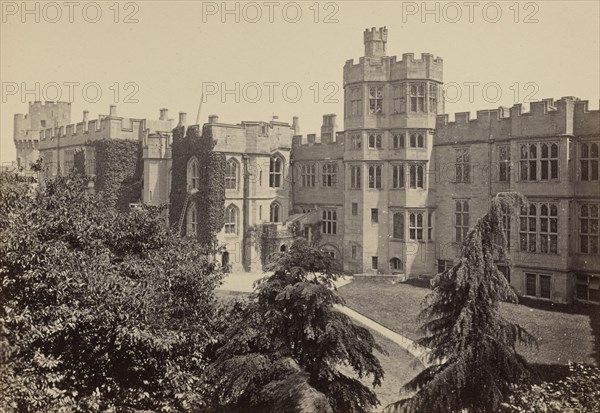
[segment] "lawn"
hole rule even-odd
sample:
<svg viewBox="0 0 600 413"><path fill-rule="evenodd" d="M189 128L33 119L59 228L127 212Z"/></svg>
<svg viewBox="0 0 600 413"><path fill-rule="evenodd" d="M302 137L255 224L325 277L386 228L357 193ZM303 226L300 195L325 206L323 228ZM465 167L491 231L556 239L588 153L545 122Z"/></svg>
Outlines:
<svg viewBox="0 0 600 413"><path fill-rule="evenodd" d="M520 324L538 339L539 351L522 348L518 349L531 363L542 364L567 364L569 360L599 365L598 345L600 309L596 306L562 306L530 300L518 305L502 303L501 310L505 317ZM414 340L422 336L416 320L423 299L430 291L429 289L404 283L394 283L389 280L380 280L359 279L340 288L339 293L345 298L347 306L398 333Z"/></svg>
<svg viewBox="0 0 600 413"><path fill-rule="evenodd" d="M380 344L387 353L386 355L376 351L376 354L384 370L385 374L382 385L374 388L374 391L379 399L381 404L373 410L375 412L380 411L387 405L409 395L399 392L403 385L411 379L423 369L423 365L397 344L376 332L370 330L378 344ZM236 292L230 291L216 290L215 294L218 300L226 300L246 296L247 293ZM372 379L366 378L361 380L368 388L372 388ZM352 370L348 369L343 369L345 374L352 376Z"/></svg>

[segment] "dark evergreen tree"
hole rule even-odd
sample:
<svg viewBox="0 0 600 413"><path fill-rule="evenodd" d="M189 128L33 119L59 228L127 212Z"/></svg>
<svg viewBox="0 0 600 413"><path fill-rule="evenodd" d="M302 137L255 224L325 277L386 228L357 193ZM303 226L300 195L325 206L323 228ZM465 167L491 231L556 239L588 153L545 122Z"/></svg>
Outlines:
<svg viewBox="0 0 600 413"><path fill-rule="evenodd" d="M233 412L341 412L345 413L366 412L379 403L374 392L357 379L371 375L374 385L380 385L383 374L381 366L373 351L380 348L368 330L355 324L345 315L335 309L335 304L342 304L343 300L334 289L334 282L339 276L334 260L319 250L311 247L302 239L297 239L287 252L276 254L266 269L275 273L262 279L257 285L255 292L247 302L230 302L231 309L222 316L231 324L223 334L213 363L209 366L210 378L214 386L213 410ZM356 378L343 374L344 367L353 370Z"/></svg>
<svg viewBox="0 0 600 413"><path fill-rule="evenodd" d="M505 193L493 197L488 213L479 220L463 242L460 261L453 267L438 275L432 281L433 292L425 298L424 308L418 316L421 327L426 334L418 343L431 349L429 360L432 364L406 385L406 389L418 391L412 398L387 406L386 412L404 411L433 413L442 412L489 412L498 411L501 403L508 395L511 383L521 382L531 376L531 371L523 356L518 354L515 347L519 343L534 345L536 340L520 326L505 319L501 314L499 305L501 301L517 302L517 297L506 278L497 267L498 262L511 263L502 222L502 214L511 214L525 202L520 195Z"/></svg>

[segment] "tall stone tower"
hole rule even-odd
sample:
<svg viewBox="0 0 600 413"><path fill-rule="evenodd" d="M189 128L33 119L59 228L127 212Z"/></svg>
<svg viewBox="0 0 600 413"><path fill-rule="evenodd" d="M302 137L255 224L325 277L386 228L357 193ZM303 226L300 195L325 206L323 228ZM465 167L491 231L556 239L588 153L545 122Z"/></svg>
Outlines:
<svg viewBox="0 0 600 413"><path fill-rule="evenodd" d="M357 273L392 273L416 275L435 272L434 198L431 194L434 183L430 170L436 115L444 112L442 93L443 60L430 54L422 54L420 59L415 59L412 53L403 54L401 60L386 55L387 29L383 27L364 30L364 54L356 65L352 59L344 65L345 129L344 160L347 185L344 192L345 240L345 269Z"/></svg>
<svg viewBox="0 0 600 413"><path fill-rule="evenodd" d="M37 161L39 154L39 146L40 131L50 128L65 126L71 123L71 102L53 102L47 101L43 103L39 101L29 102L28 114L14 114L14 120L13 139L16 147L17 165L27 170L31 163Z"/></svg>

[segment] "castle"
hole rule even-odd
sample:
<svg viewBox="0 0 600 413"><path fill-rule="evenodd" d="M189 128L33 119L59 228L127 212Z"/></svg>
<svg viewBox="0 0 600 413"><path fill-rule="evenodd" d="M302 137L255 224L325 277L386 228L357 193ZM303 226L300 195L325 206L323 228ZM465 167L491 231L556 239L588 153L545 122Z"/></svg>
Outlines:
<svg viewBox="0 0 600 413"><path fill-rule="evenodd" d="M372 28L364 31L364 56L356 63L349 59L344 66L344 130L339 130L336 114L324 115L320 134L300 135L298 117L289 124L274 117L270 122L221 123L215 114L201 130L217 142L213 150L225 156L225 224L217 239L223 247L220 258L236 271L260 271L264 253L286 249L294 235L303 235L339 261L347 273L368 275L391 274L406 277L436 274L451 266L460 254L460 244L473 224L487 212L490 199L500 192L518 192L527 197L528 203L517 216L506 216L504 222L514 266L497 263L518 294L559 302L575 300L600 303L599 186L600 110L588 111L588 102L572 97L530 103L530 112L523 112L522 106L478 111L473 120L468 113L455 113L453 122L444 114L442 58L426 55L403 54L401 60L386 55L387 28ZM136 139L142 144L144 170L142 202L156 205L170 202L173 179L186 179L188 191L193 191L198 182L199 162L192 154L176 162L185 162L186 177L173 177L172 121L163 109L158 120L118 118L112 106L108 116L89 122L85 113L82 122L70 126L70 108L63 102L41 105L36 101L27 117L15 114L15 143L21 164L35 160L36 152L55 163L58 173L69 169L74 148L86 148L88 139L107 138ZM185 234L198 232L197 205L185 206L180 218ZM267 242L257 246L254 230L261 225ZM185 113L180 114L178 126L186 126ZM86 159L94 160L93 152Z"/></svg>

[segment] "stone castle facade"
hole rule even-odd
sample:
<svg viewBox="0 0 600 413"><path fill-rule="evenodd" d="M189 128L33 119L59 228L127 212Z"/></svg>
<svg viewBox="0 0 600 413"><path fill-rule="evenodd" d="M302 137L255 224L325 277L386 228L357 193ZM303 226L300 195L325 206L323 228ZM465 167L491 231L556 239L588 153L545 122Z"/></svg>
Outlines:
<svg viewBox="0 0 600 413"><path fill-rule="evenodd" d="M344 130L339 130L336 114L324 115L320 134L300 135L298 117L289 124L275 118L268 122L221 123L214 114L204 126L216 142L215 150L225 156L225 224L217 239L222 246L221 259L236 271L260 271L264 253L286 249L294 234L304 236L335 257L349 274L414 276L432 275L449 267L460 256L460 244L475 221L487 212L490 199L500 192L520 192L530 203L516 216L506 217L505 224L514 266L499 265L518 294L561 302L580 300L600 303L599 195L600 110L589 111L587 102L571 97L533 102L528 113L519 106L478 111L473 120L468 113L456 113L452 122L444 112L442 59L428 54L404 54L400 60L386 55L387 29L374 28L364 31L365 54L357 63L349 59L344 66ZM144 173L143 202L156 205L170 202L172 125L164 109L158 121L127 120L125 128L115 112L93 124L85 118L76 125L62 125L50 132L34 121L30 106L31 127L20 114L15 116L15 140L22 163L36 156L24 148L30 145L60 165L71 158L59 148L83 147L91 131L104 130L105 136L139 140L143 147ZM199 169L192 156L186 162L188 187L192 191ZM186 233L192 233L197 227L192 209L180 217ZM260 225L268 242L256 245L256 228ZM185 114L180 112L179 125L186 126ZM57 151L57 136L64 137Z"/></svg>

